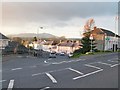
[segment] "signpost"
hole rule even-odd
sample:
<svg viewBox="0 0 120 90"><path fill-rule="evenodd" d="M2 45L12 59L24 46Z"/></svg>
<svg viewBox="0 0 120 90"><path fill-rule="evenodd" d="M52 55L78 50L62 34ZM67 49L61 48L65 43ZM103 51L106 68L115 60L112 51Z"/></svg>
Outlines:
<svg viewBox="0 0 120 90"><path fill-rule="evenodd" d="M90 52L92 52L92 45L93 35L91 33L90 37L91 43L91 48Z"/></svg>

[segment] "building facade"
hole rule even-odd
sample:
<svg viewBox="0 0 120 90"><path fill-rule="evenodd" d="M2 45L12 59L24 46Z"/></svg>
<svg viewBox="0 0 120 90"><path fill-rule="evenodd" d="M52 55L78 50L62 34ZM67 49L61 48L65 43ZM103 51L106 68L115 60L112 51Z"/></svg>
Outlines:
<svg viewBox="0 0 120 90"><path fill-rule="evenodd" d="M94 31L93 29L91 33L92 34L94 39L95 39L96 47L96 49L103 51L109 50L112 51L117 51L120 47L120 36L117 35L111 31L100 28L94 27Z"/></svg>
<svg viewBox="0 0 120 90"><path fill-rule="evenodd" d="M0 34L0 49L5 49L6 46L8 46L10 39L6 37L6 36L1 33Z"/></svg>

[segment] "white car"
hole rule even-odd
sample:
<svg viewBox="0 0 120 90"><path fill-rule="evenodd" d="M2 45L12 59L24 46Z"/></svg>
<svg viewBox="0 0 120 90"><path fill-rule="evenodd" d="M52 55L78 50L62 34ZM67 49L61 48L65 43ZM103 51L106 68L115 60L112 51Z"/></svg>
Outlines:
<svg viewBox="0 0 120 90"><path fill-rule="evenodd" d="M50 53L49 58L56 58L56 53Z"/></svg>
<svg viewBox="0 0 120 90"><path fill-rule="evenodd" d="M68 56L68 57L72 57L73 55L73 53L69 53Z"/></svg>
<svg viewBox="0 0 120 90"><path fill-rule="evenodd" d="M66 53L62 52L61 51L60 56L64 56L65 54Z"/></svg>

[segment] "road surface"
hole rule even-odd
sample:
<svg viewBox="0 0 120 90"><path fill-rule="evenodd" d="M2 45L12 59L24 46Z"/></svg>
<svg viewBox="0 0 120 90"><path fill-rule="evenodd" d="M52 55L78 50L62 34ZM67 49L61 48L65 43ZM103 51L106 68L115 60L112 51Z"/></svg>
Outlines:
<svg viewBox="0 0 120 90"><path fill-rule="evenodd" d="M0 82L1 83L3 88L40 88L38 89L43 88L43 90L50 88L118 88L118 67L120 63L118 59L118 53L110 53L106 54L97 55L85 56L81 56L80 58L74 59L70 59L66 56L59 56L59 55L55 58L40 58L29 56L17 55L11 58L8 57L8 60L4 61L2 64L2 70L0 73L2 73L2 79Z"/></svg>

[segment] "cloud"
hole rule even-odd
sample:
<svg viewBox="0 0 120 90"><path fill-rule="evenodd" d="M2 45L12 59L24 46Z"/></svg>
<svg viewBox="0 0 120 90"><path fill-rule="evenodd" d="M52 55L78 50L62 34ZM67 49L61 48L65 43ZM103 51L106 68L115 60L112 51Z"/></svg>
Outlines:
<svg viewBox="0 0 120 90"><path fill-rule="evenodd" d="M94 18L97 26L114 30L114 22L113 17L115 16L117 9L117 3L113 2L3 2L2 7L2 23L3 27L2 32L7 34L20 33L27 33L32 32L36 33L38 27L43 26L44 28L45 29L39 32L44 32L53 34L58 36L62 36L64 35L67 37L79 37L80 35L80 30L82 30L85 23L89 18Z"/></svg>
<svg viewBox="0 0 120 90"><path fill-rule="evenodd" d="M9 25L10 23L10 22L14 24L14 22L20 24L21 22L25 23L26 22L44 22L42 23L51 22L55 22L56 20L65 21L69 20L75 17L85 18L90 17L96 16L109 15L114 15L116 11L117 7L116 6L117 3L109 2L71 2L52 2L38 2L21 2L17 3L13 2L13 3L8 2L4 2L3 5L2 11L3 17L3 25L5 21L6 25L8 21Z"/></svg>

